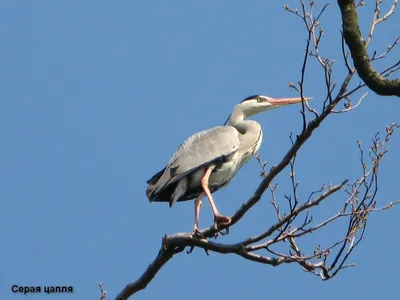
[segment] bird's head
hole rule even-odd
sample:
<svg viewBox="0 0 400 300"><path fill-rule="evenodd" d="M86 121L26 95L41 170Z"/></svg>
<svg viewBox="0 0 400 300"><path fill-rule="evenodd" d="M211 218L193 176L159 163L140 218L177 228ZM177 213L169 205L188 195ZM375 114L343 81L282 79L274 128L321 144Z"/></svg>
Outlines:
<svg viewBox="0 0 400 300"><path fill-rule="evenodd" d="M246 118L252 115L272 109L290 104L298 103L302 101L302 98L273 98L261 95L254 95L249 97L248 97L236 106L239 110L240 109L244 116ZM311 100L311 98L304 98L305 101Z"/></svg>

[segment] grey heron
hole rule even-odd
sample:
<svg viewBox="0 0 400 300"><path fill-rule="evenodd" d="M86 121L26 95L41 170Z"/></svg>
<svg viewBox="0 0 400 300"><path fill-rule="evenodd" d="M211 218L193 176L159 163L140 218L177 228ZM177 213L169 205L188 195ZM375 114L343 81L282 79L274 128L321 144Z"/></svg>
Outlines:
<svg viewBox="0 0 400 300"><path fill-rule="evenodd" d="M218 210L211 194L227 185L237 172L260 148L263 134L260 124L253 120L246 120L249 116L278 107L301 102L302 98L282 98L276 99L260 95L255 95L247 98L235 106L233 111L224 125L196 133L187 139L175 152L165 168L160 171L147 181L147 188L146 193L150 202L168 202L171 208L176 202L195 199L194 204L194 232L198 232L199 215L203 197L207 196L214 215L214 228L218 230L218 225L228 225L232 222L229 217L222 215ZM307 100L311 98L303 98Z"/></svg>

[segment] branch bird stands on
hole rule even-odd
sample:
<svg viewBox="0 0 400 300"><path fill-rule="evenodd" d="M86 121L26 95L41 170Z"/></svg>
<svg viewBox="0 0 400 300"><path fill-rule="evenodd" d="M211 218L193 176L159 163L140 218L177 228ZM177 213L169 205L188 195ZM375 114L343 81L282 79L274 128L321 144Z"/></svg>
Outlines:
<svg viewBox="0 0 400 300"><path fill-rule="evenodd" d="M199 234L199 215L203 197L207 196L214 215L214 228L218 230L219 225L228 226L231 222L230 218L221 214L218 210L211 194L228 184L237 172L260 148L263 134L260 123L246 119L251 116L278 107L301 102L302 98L281 98L276 99L260 95L254 95L245 99L235 107L224 126L220 126L196 133L186 140L173 155L166 167L157 173L147 181L148 186L146 192L149 202L169 202L170 208L177 202L195 199L194 204L194 232ZM303 98L305 102L312 98Z"/></svg>

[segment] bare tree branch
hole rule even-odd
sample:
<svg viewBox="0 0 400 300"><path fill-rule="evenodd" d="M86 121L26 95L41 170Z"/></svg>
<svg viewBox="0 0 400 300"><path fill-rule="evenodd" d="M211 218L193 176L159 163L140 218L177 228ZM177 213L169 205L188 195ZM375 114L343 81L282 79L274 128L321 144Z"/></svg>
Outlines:
<svg viewBox="0 0 400 300"><path fill-rule="evenodd" d="M389 12L382 17L379 17L379 1L377 0L378 9L376 10L374 19L367 42L365 44L361 34L358 23L358 17L354 0L338 0L338 4L341 10L343 31L344 38L350 50L353 61L358 74L368 87L376 93L385 96L396 96L400 97L400 79L387 79L383 77L372 68L371 61L366 49L372 37L376 25L387 19L391 15L392 15L397 5L397 0L393 0L393 5Z"/></svg>
<svg viewBox="0 0 400 300"><path fill-rule="evenodd" d="M352 106L350 101L346 103L345 104L345 109L339 110L333 110L332 113L343 113L348 112L355 109L361 105L361 103L368 94L368 91L361 96L356 105Z"/></svg>
<svg viewBox="0 0 400 300"><path fill-rule="evenodd" d="M105 300L107 293L103 288L103 285L101 281L98 285L100 290L100 300Z"/></svg>
<svg viewBox="0 0 400 300"><path fill-rule="evenodd" d="M374 200L377 192L377 177L380 161L387 152L385 146L395 129L399 127L396 123L386 127L386 134L382 142L377 134L373 140L370 157L372 161L372 168L367 172L364 155L360 145L361 161L363 172L362 177L354 182L347 192L349 196L340 212L332 217L313 227L305 228L311 223L306 219L299 228L293 228L291 223L303 212L319 204L333 194L339 191L347 184L347 180L336 186L331 186L314 200L309 200L297 208L293 208L273 226L259 235L234 244L225 244L213 242L205 239L216 235L213 226L201 232L206 238L200 238L192 233L180 233L164 237L161 248L157 256L138 280L127 285L115 299L119 300L126 299L131 295L145 288L163 266L176 254L181 252L187 247L195 247L222 254L235 254L252 261L275 266L285 263L298 263L305 271L314 273L324 280L330 279L337 275L339 271L353 265L345 265L346 261L354 249L361 241L364 235L368 216L371 212L389 209L394 205L399 204L400 200L390 203L382 208L375 208ZM318 247L313 255L303 255L295 240L295 239L320 229L328 224L341 217L350 217L348 229L344 238L323 250ZM289 158L289 163L296 153L291 156L301 135L300 135L279 165L271 170L263 181L253 197L243 205L234 215L235 223L254 205L259 201L260 197L257 193L263 193L264 183L268 187L271 181L277 173L271 173L280 165L285 163L285 158ZM270 246L288 239L295 253L283 254L272 250ZM331 265L327 264L327 258L333 249L341 245ZM276 237L261 244L252 245L270 236L278 230ZM264 249L276 257L261 255L253 252ZM323 258L323 260L315 263L309 261L318 258ZM362 188L366 189L360 199L359 195ZM311 126L310 123L302 134L307 134L307 129ZM372 180L367 181L372 175ZM361 234L357 233L361 230Z"/></svg>
<svg viewBox="0 0 400 300"><path fill-rule="evenodd" d="M127 299L132 295L141 290L146 288L147 286L162 267L176 254L183 251L186 246L184 245L178 245L178 243L174 244L178 246L174 247L173 243L168 243L168 239L167 234L163 239L162 245L160 250L157 256L154 261L150 264L144 273L135 281L126 285L124 289L117 295L116 300L120 300Z"/></svg>
<svg viewBox="0 0 400 300"><path fill-rule="evenodd" d="M354 49L361 43L365 53L377 25L390 17L396 8L397 0L389 11L381 18L378 4L383 0L378 0L368 42L364 45L358 28L356 8L363 2L355 5L353 1L338 0L343 16L343 29L341 50L347 70L346 76L338 84L332 79L333 60L322 56L319 46L323 41L323 30L320 24L320 20L328 5L324 6L314 17L315 2L311 0L306 4L301 0L300 9L292 9L285 5L286 10L301 19L307 31L307 37L304 56L301 65L301 73L296 85L289 81L289 87L295 89L304 100L305 91L306 71L310 60L316 59L321 67L321 72L325 78L326 96L321 101L323 107L320 113L306 101L302 102L302 129L295 139L290 136L292 145L280 162L268 170L268 165L259 155L255 156L260 164L262 181L254 193L233 215L229 227L223 225L219 230L228 229L241 220L261 199L267 189L271 192L271 202L277 218L276 223L266 227L267 229L245 239L232 244L226 244L208 240L222 233L212 226L203 230L199 234L187 233L179 233L164 236L161 247L155 259L137 280L125 286L115 299L120 300L127 299L132 295L146 287L160 270L174 255L183 252L187 247L189 255L196 247L205 250L207 255L211 252L223 254L234 254L248 260L274 266L291 263L298 264L304 271L314 274L323 280L332 279L342 270L356 265L347 262L354 249L363 240L369 214L379 211L390 209L400 201L393 201L382 207L376 207L376 198L378 190L378 172L381 161L388 151L387 144L398 124L387 125L383 140L378 133L373 138L367 158L359 141L358 146L360 151L361 175L351 183L347 180L335 185L323 186L316 191L312 192L306 201L302 201L298 194L299 184L296 180L295 166L298 152L310 138L314 132L329 115L336 113L346 113L360 106L367 93L361 96L354 106L350 100L355 92L367 85L371 88L371 84L360 75L365 82L349 88L356 71L360 74L359 63L355 59ZM315 245L314 251L308 254L301 247L302 238L314 232L321 232L330 224L340 219L348 220L341 235L328 245ZM340 209L328 217L314 224L311 210L330 197L338 197L341 193L346 196ZM287 211L276 202L278 184L271 183L286 166L290 167L291 194L283 196L287 202ZM363 67L365 58L368 63L368 72L374 71L385 86L378 86L380 90L395 83L394 91L398 91L398 80L386 80L390 75L400 68L400 61L380 73L376 73L371 66L369 56L359 58ZM388 49L379 56L373 55L372 61L387 55L399 42L398 38ZM348 40L354 39L354 20L359 39L351 46ZM353 58L354 66L350 65L349 56L346 50L345 43L349 46ZM338 111L337 106L341 101L346 108ZM286 251L275 247L284 243L287 247ZM355 10L349 12L348 5ZM345 19L349 14L352 20ZM313 116L308 120L309 115Z"/></svg>

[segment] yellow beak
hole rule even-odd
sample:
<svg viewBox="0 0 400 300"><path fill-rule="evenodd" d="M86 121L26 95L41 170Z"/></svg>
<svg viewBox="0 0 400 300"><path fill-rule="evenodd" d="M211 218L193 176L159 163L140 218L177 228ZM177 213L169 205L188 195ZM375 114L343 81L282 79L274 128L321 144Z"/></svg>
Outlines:
<svg viewBox="0 0 400 300"><path fill-rule="evenodd" d="M267 101L273 105L282 105L293 104L297 103L302 102L302 98L298 97L300 98L271 98L267 100ZM304 98L305 101L308 101L312 99L313 98Z"/></svg>

